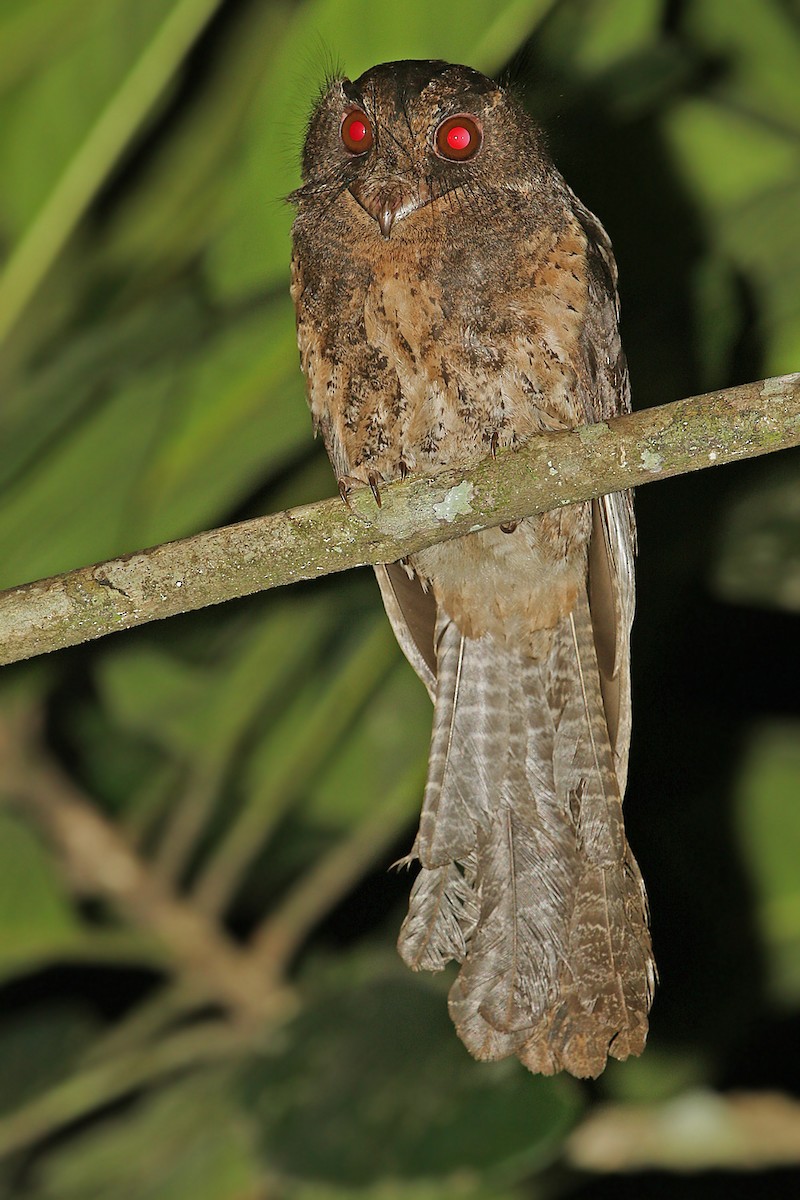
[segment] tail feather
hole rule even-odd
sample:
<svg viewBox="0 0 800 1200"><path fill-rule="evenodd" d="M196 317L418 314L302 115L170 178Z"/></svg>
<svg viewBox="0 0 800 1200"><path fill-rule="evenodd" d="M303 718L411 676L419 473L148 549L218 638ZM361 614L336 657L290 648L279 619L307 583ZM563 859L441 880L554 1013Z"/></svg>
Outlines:
<svg viewBox="0 0 800 1200"><path fill-rule="evenodd" d="M435 632L438 672L429 768L416 847L416 852L423 866L430 868L443 865L453 860L463 862L475 847L475 827L488 817L493 789L495 785L493 749L506 738L507 707L500 682L492 671L493 662L474 650L478 643L464 637L449 618L439 615Z"/></svg>
<svg viewBox="0 0 800 1200"><path fill-rule="evenodd" d="M579 1076L597 1076L610 1054L622 1058L643 1048L654 979L643 884L624 834L620 791L603 707L588 601L584 595L553 632L548 653L536 660L525 649L491 637L467 640L445 616L437 627L439 667L430 773L415 852L423 864L400 937L401 955L415 968L440 969L451 958L463 964L450 993L450 1011L462 1040L477 1058L501 1058L515 1053L530 1069L547 1073L565 1069Z"/></svg>
<svg viewBox="0 0 800 1200"><path fill-rule="evenodd" d="M478 900L475 888L475 857L472 853L462 869L454 861L437 868L421 868L411 891L408 913L401 928L398 945L401 956L408 966L415 970L441 971L452 960L463 962L479 916Z"/></svg>

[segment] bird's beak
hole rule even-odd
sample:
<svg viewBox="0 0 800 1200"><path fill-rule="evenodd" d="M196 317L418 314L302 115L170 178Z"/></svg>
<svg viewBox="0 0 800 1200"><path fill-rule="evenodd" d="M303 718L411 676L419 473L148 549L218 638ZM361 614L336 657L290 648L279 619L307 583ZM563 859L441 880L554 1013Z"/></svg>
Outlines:
<svg viewBox="0 0 800 1200"><path fill-rule="evenodd" d="M427 203L429 197L423 197L417 186L412 191L408 185L398 181L385 182L374 187L357 180L350 186L349 191L360 205L378 224L383 237L388 240L395 222Z"/></svg>

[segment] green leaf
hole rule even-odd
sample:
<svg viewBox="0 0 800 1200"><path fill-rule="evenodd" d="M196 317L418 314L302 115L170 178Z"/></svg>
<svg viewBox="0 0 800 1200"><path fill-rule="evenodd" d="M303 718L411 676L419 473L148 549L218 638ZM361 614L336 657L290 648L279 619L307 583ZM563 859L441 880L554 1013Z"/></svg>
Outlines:
<svg viewBox="0 0 800 1200"><path fill-rule="evenodd" d="M67 0L55 6L51 0L4 0L0 13L0 94L5 93L36 70L40 71L50 63L57 48L63 52L64 46L84 33L84 25L90 10L86 3L71 3Z"/></svg>
<svg viewBox="0 0 800 1200"><path fill-rule="evenodd" d="M27 1103L76 1067L99 1029L99 1021L88 1008L56 998L26 1005L23 1011L9 1014L0 1024L0 1114L4 1115Z"/></svg>
<svg viewBox="0 0 800 1200"><path fill-rule="evenodd" d="M338 752L311 792L306 812L310 821L328 829L347 828L372 810L376 797L387 795L411 762L424 760L429 747L432 711L426 692L404 659L399 661L387 622L385 628L387 661L398 664L383 688L372 698L348 736L340 742Z"/></svg>
<svg viewBox="0 0 800 1200"><path fill-rule="evenodd" d="M136 516L138 541L157 542L216 521L220 514L234 507L272 473L284 468L304 445L310 447L310 420L298 367L294 318L288 297L256 311L220 332L205 349L200 347L173 375L169 409L158 440L141 469L136 492L129 503Z"/></svg>
<svg viewBox="0 0 800 1200"><path fill-rule="evenodd" d="M800 351L800 297L796 283L800 267L800 157L797 153L797 134L767 127L750 116L703 99L691 99L676 105L665 121L666 132L690 189L705 210L709 240L716 256L727 260L758 296L759 330L765 341L764 374L781 374L795 369Z"/></svg>
<svg viewBox="0 0 800 1200"><path fill-rule="evenodd" d="M704 0L687 7L684 28L686 35L700 47L705 47L717 60L720 67L714 89L726 100L797 132L800 128L800 108L798 104L797 79L800 72L800 41L797 35L797 13L777 0Z"/></svg>
<svg viewBox="0 0 800 1200"><path fill-rule="evenodd" d="M771 191L796 178L798 171L797 147L784 131L767 127L748 113L743 113L706 98L685 99L672 107L665 121L665 128L694 194L716 215L727 212L751 201L766 191Z"/></svg>
<svg viewBox="0 0 800 1200"><path fill-rule="evenodd" d="M302 674L330 628L330 618L319 601L313 599L293 605L281 603L267 607L261 620L250 624L224 653L223 647L210 666L187 662L171 650L157 646L126 646L103 657L98 666L98 682L109 711L125 728L148 737L176 756L199 759L203 770L227 758L249 724L255 719L272 695L280 712L284 692L293 690L293 676Z"/></svg>
<svg viewBox="0 0 800 1200"><path fill-rule="evenodd" d="M309 783L319 773L328 780L327 764L339 746L363 738L362 712L369 700L371 710L381 706L382 690L374 694L397 659L398 652L387 623L382 617L370 623L360 637L348 639L329 659L324 669L315 670L304 686L294 688L292 699L265 729L243 767L242 784L244 804L217 843L206 867L197 880L195 895L216 910L235 888L293 804L303 803L303 818L289 848L283 847L279 862L272 867L269 878L270 886L307 865L310 841L313 853L319 849L317 831L308 829L319 821L318 813L306 803ZM373 806L374 792L351 780L339 792L322 822L327 835L331 829L348 828ZM372 743L361 765L381 760L385 746Z"/></svg>
<svg viewBox="0 0 800 1200"><path fill-rule="evenodd" d="M261 1170L254 1151L249 1119L226 1096L226 1079L214 1072L177 1084L158 1095L145 1097L132 1109L107 1118L50 1151L37 1171L36 1200L85 1200L89 1197L124 1196L124 1200L238 1200L257 1195Z"/></svg>
<svg viewBox="0 0 800 1200"><path fill-rule="evenodd" d="M38 459L35 466L6 493L0 515L0 556L3 587L42 577L139 547L126 536L125 529L130 500L137 490L143 461L147 461L171 397L170 380L162 374L159 378L135 381L122 388L116 396Z"/></svg>
<svg viewBox="0 0 800 1200"><path fill-rule="evenodd" d="M0 168L8 167L17 185L8 191L8 208L5 215L11 235L23 234L0 275L0 340L13 330L35 292L64 249L79 222L176 73L189 48L217 6L220 0L176 0L165 13L164 0L140 0L123 4L121 0L115 5L95 5L90 35L75 42L74 51L56 55L54 69L34 75L29 87L0 103ZM49 153L41 154L40 146L47 145Z"/></svg>
<svg viewBox="0 0 800 1200"><path fill-rule="evenodd" d="M770 469L762 468L760 481L750 485L729 506L724 515L719 549L712 577L715 588L725 599L735 603L785 609L800 613L800 481L797 470L799 458L798 451L792 451Z"/></svg>
<svg viewBox="0 0 800 1200"><path fill-rule="evenodd" d="M0 438L5 449L0 464L0 486L5 490L40 458L51 453L56 440L70 437L74 428L128 381L154 370L163 373L173 370L175 361L192 353L206 326L198 302L184 289L171 289L154 302L144 304L115 318L98 320L51 351L46 360L10 388L0 411Z"/></svg>
<svg viewBox="0 0 800 1200"><path fill-rule="evenodd" d="M59 178L79 150L98 113L112 97L139 54L156 32L164 16L164 0L128 0L110 5L82 0L64 0L55 21L61 35L57 55L39 25L39 60L31 63L28 78L0 101L0 169L6 182L0 203L6 234L19 233L31 224ZM29 12L26 31L16 19L17 38L28 40L30 58L36 49L36 7L41 22L45 13L41 3ZM4 61L19 45L19 40L2 41ZM48 17L52 21L55 7L50 3Z"/></svg>
<svg viewBox="0 0 800 1200"><path fill-rule="evenodd" d="M669 1099L699 1088L711 1086L712 1076L710 1066L696 1050L682 1050L674 1045L660 1046L651 1039L641 1057L629 1059L625 1061L609 1060L599 1083L603 1096L618 1102L629 1104L639 1104Z"/></svg>
<svg viewBox="0 0 800 1200"><path fill-rule="evenodd" d="M346 992L321 995L287 1031L284 1053L255 1064L245 1080L244 1102L260 1126L267 1160L292 1177L358 1187L383 1180L444 1179L467 1172L504 1182L545 1162L575 1119L580 1107L579 1092L569 1081L531 1076L515 1061L491 1064L473 1062L460 1044L447 1015L446 997L440 989L397 976L350 987Z"/></svg>
<svg viewBox="0 0 800 1200"><path fill-rule="evenodd" d="M796 1005L800 999L800 883L797 848L800 843L800 723L773 721L758 726L750 736L737 786L737 820L742 858L748 864L757 899L757 915L768 960L770 990L779 1003Z"/></svg>
<svg viewBox="0 0 800 1200"><path fill-rule="evenodd" d="M589 0L579 5L558 5L544 31L543 46L549 59L558 61L562 70L568 69L584 79L589 79L605 73L618 64L655 43L661 29L663 0Z"/></svg>
<svg viewBox="0 0 800 1200"><path fill-rule="evenodd" d="M309 438L309 420L296 361L292 313L288 300L223 329L177 361L170 356L147 362L144 344L139 351L140 370L119 362L110 380L100 368L93 379L89 364L82 387L98 389L74 419L6 490L0 510L1 586L9 586L174 538L216 523L224 511L235 506L271 471L278 471Z"/></svg>
<svg viewBox="0 0 800 1200"><path fill-rule="evenodd" d="M30 830L19 819L0 811L0 976L52 958L68 950L80 939L80 926L55 874L54 865Z"/></svg>
<svg viewBox="0 0 800 1200"><path fill-rule="evenodd" d="M684 31L698 52L709 56L718 66L713 81L703 93L682 99L664 115L664 130L688 186L705 211L708 239L717 254L729 261L740 280L754 295L758 319L757 333L763 344L763 374L777 374L795 370L800 352L800 296L796 283L800 266L800 157L797 152L800 123L797 89L800 55L795 20L774 0L756 4L748 0L713 0L687 8Z"/></svg>

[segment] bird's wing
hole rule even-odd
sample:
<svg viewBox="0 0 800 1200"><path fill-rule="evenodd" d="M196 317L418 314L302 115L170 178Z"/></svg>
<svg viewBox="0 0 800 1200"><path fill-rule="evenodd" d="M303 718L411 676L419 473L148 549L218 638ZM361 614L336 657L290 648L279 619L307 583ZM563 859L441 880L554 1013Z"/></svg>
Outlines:
<svg viewBox="0 0 800 1200"><path fill-rule="evenodd" d="M607 494L593 502L593 528L589 552L589 595L602 694L621 793L625 790L631 729L630 640L635 598L634 583L635 527L631 492ZM571 193L574 215L586 234L589 299L580 345L580 360L577 366L581 405L586 422L602 421L631 411L628 370L620 339L616 265L608 236L598 219Z"/></svg>
<svg viewBox="0 0 800 1200"><path fill-rule="evenodd" d="M436 687L436 654L434 642L434 632L436 621L436 605L432 592L424 590L417 575L410 576L400 562L376 566L375 571L385 608L400 647L433 699Z"/></svg>

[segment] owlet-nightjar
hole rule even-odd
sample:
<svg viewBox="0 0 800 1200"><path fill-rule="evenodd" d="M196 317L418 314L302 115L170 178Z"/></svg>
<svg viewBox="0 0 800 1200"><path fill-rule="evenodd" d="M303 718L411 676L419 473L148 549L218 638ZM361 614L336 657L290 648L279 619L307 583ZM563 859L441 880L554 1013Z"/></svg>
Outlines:
<svg viewBox="0 0 800 1200"><path fill-rule="evenodd" d="M449 994L449 1011L464 1044L479 1060L516 1056L533 1072L597 1076L610 1055L622 1059L643 1049L655 978L643 881L625 836L622 809L630 736L629 644L634 601L634 526L630 494L618 493L450 540L375 570L397 640L434 700L433 733L420 826L411 855L420 865L399 939L400 954L412 969L440 970L452 959L462 964ZM356 80L333 79L313 111L302 155L303 184L296 192L292 292L310 408L344 492L360 480L377 494L390 481L469 464L545 433L605 420L629 410L628 376L619 337L615 263L605 230L568 187L548 157L541 131L507 90L472 69L436 61L402 61L375 66Z"/></svg>

